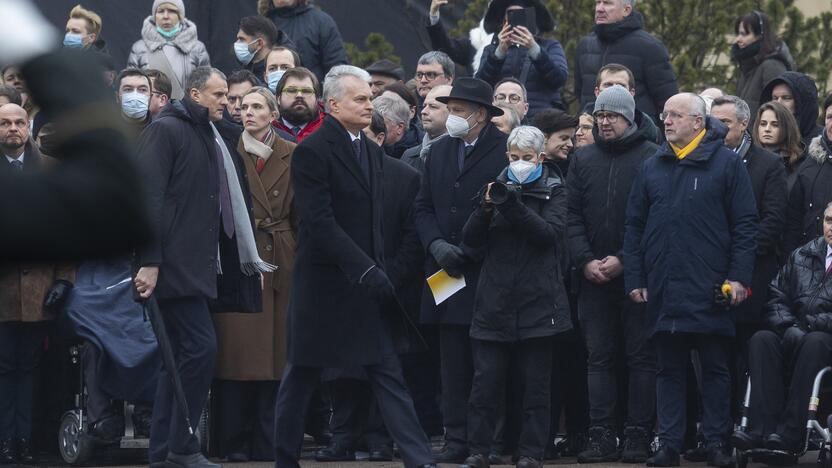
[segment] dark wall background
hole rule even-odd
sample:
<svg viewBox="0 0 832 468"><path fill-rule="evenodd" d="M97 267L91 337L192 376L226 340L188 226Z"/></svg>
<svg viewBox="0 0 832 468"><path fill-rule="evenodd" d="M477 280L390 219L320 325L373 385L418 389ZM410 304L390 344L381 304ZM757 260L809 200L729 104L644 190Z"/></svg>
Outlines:
<svg viewBox="0 0 832 468"><path fill-rule="evenodd" d="M424 27L427 23L427 11L431 0L314 0L314 4L334 18L345 42L352 42L363 48L365 37L372 32L382 33L394 46L394 53L399 56L408 74L415 74L415 65L419 56L430 48L430 43ZM35 0L47 18L63 31L70 9L79 3L101 15L103 23L102 37L106 42L118 68L124 67L132 44L139 38L142 22L151 12L153 0ZM206 44L213 65L227 73L240 67L231 51L239 19L245 16L256 14L256 0L184 0L187 17L197 25L199 38ZM461 16L465 6L471 0L457 0L443 10L443 20L449 27Z"/></svg>

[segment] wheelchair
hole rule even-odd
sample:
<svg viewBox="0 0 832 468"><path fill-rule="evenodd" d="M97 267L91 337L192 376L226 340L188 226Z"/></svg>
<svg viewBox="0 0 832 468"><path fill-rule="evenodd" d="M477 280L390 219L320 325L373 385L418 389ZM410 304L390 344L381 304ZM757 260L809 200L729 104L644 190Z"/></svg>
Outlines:
<svg viewBox="0 0 832 468"><path fill-rule="evenodd" d="M819 452L817 462L819 468L832 468L832 414L826 422L828 427L824 428L818 420L818 409L820 402L819 396L824 377L832 371L832 367L825 367L815 375L812 391L809 400L808 414L804 442L800 452L794 454L789 452L759 448L748 450L736 449L735 462L735 468L746 468L749 461L760 462L766 462L775 459L787 459L791 457L800 458L810 450L810 442L814 442L813 435L817 436L817 441L819 445ZM748 431L748 416L751 394L751 381L749 377L743 403L741 422L737 430L744 432Z"/></svg>
<svg viewBox="0 0 832 468"><path fill-rule="evenodd" d="M75 344L69 347L70 360L73 366L77 367L78 383L73 396L73 407L64 412L60 422L57 438L59 455L68 465L80 465L89 462L98 451L108 450L146 457L149 441L147 437L137 435L132 416L135 407L126 401L121 404L124 417L124 429L122 434L114 440L104 441L90 434L90 422L86 413L87 390L84 377L84 367L81 362L81 344ZM203 453L208 453L209 448L210 420L209 412L211 396L209 392L208 400L199 420L195 433L199 441Z"/></svg>

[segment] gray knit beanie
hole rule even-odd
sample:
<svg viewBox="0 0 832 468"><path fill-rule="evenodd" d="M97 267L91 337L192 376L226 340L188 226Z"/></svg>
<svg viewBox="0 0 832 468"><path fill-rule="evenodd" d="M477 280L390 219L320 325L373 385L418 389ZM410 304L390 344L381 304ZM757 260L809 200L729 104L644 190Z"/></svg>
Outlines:
<svg viewBox="0 0 832 468"><path fill-rule="evenodd" d="M635 117L635 105L634 98L627 89L619 85L614 85L603 90L596 99L593 114L602 111L614 112L623 116L632 124Z"/></svg>
<svg viewBox="0 0 832 468"><path fill-rule="evenodd" d="M155 16L156 12L158 8L161 4L168 3L174 5L178 9L180 16L180 20L184 19L186 15L185 12L185 6L183 0L154 0L152 7L151 16Z"/></svg>

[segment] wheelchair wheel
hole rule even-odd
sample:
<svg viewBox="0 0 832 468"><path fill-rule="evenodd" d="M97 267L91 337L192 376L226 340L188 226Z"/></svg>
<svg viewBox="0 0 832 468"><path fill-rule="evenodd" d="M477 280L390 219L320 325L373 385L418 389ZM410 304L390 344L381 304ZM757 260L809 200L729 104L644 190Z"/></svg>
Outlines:
<svg viewBox="0 0 832 468"><path fill-rule="evenodd" d="M743 451L737 450L735 452L735 468L746 468L749 462L749 458L748 454Z"/></svg>
<svg viewBox="0 0 832 468"><path fill-rule="evenodd" d="M832 468L832 455L828 448L824 447L819 451L818 457L817 464L819 468Z"/></svg>
<svg viewBox="0 0 832 468"><path fill-rule="evenodd" d="M199 441L201 450L203 454L208 455L210 447L210 420L209 411L211 399L210 391L208 397L205 407L201 413L197 427L196 434Z"/></svg>
<svg viewBox="0 0 832 468"><path fill-rule="evenodd" d="M65 462L72 465L82 464L91 458L94 450L94 445L91 439L86 436L84 426L82 428L81 419L78 413L73 410L64 414L59 427L58 436L59 453Z"/></svg>

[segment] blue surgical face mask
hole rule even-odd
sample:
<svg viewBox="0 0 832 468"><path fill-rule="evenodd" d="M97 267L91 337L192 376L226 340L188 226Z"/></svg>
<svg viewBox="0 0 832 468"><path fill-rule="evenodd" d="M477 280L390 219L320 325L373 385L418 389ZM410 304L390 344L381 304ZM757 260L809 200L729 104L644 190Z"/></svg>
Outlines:
<svg viewBox="0 0 832 468"><path fill-rule="evenodd" d="M82 35L80 34L70 33L66 33L63 42L63 46L69 48L83 48Z"/></svg>
<svg viewBox="0 0 832 468"><path fill-rule="evenodd" d="M165 30L158 26L157 27L157 32L163 36L168 39L170 39L176 36L181 30L181 23L178 23L174 28L169 31L165 31Z"/></svg>
<svg viewBox="0 0 832 468"><path fill-rule="evenodd" d="M149 97L146 95L135 91L123 94L121 98L121 107L124 115L132 119L144 119L147 115L149 104Z"/></svg>
<svg viewBox="0 0 832 468"><path fill-rule="evenodd" d="M276 93L277 86L279 82L285 73L285 70L275 70L268 73L267 77L268 85L269 89L274 93Z"/></svg>
<svg viewBox="0 0 832 468"><path fill-rule="evenodd" d="M251 43L239 42L235 42L234 47L234 51L237 58L240 63L244 66L248 65L254 57L254 53L249 50L249 46L256 41L252 41Z"/></svg>

